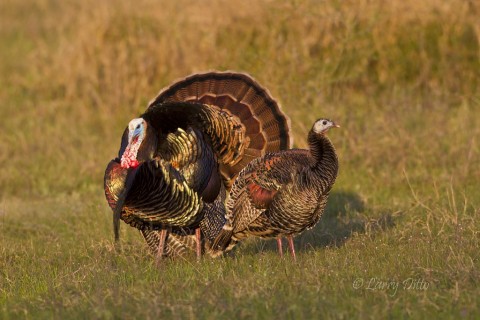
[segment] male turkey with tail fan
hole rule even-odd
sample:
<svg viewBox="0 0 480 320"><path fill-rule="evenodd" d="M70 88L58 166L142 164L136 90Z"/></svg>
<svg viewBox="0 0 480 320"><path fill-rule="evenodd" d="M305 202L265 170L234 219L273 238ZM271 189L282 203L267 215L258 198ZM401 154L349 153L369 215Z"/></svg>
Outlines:
<svg viewBox="0 0 480 320"><path fill-rule="evenodd" d="M296 259L293 241L293 236L313 227L319 220L326 206L328 195L335 181L338 171L338 161L334 146L326 135L328 129L340 127L332 121L327 119L319 119L314 124L308 135L309 150L299 149L293 149L274 153L270 153L249 163L239 174L232 188L227 205L227 222L213 243L211 252L211 256L217 256L233 248L237 242L249 236L255 236L263 238L270 238L277 237L278 249L282 256L282 247L281 236L287 236L292 257Z"/></svg>
<svg viewBox="0 0 480 320"><path fill-rule="evenodd" d="M289 120L269 93L247 74L233 72L209 72L201 74L195 74L177 82L163 90L150 104L146 112L138 118L131 120L123 135L118 157L109 162L105 173L104 184L107 201L114 212L114 232L117 241L120 219L141 231L150 247L156 249L158 259L169 253L174 253L192 241L191 235L195 229L195 249L198 258L201 254L200 237L202 232L209 245L225 223L225 203L226 195L239 171L252 160L263 155L267 152L288 149L291 142Z"/></svg>

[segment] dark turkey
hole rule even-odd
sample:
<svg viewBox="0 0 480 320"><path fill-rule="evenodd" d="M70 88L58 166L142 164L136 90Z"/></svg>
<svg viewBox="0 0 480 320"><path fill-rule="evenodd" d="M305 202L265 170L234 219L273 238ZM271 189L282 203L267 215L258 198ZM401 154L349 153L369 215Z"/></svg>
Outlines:
<svg viewBox="0 0 480 320"><path fill-rule="evenodd" d="M162 91L150 104L146 112L138 118L131 120L123 135L118 156L108 164L105 174L105 194L110 206L114 211L115 236L118 240L119 219L140 230L151 247L158 248L158 256L165 255L164 246L166 242L166 252L178 252L179 244L184 241L183 247L188 247L192 240L186 236L191 236L196 228L196 249L198 255L200 248L200 229L207 241L212 241L225 223L225 197L239 171L252 160L270 151L288 149L290 145L289 121L267 91L248 75L234 72L211 72L202 74L195 74L177 82ZM168 237L167 230L172 232Z"/></svg>
<svg viewBox="0 0 480 320"><path fill-rule="evenodd" d="M264 157L256 159L247 165L239 174L232 188L227 205L227 222L213 243L211 255L216 256L226 250L230 250L238 241L250 236L265 238L277 237L279 252L282 256L281 236L287 236L292 254L295 260L295 253L293 243L293 236L313 227L319 220L324 210L329 193L335 181L338 171L338 161L334 146L325 134L331 128L340 127L328 119L320 119L315 122L308 135L309 150L299 149L294 149L272 153L267 153Z"/></svg>

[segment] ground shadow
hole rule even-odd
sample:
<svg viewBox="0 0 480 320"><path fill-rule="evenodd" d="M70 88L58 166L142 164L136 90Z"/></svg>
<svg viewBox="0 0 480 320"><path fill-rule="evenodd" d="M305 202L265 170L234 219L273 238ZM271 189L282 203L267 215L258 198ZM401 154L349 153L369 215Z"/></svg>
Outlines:
<svg viewBox="0 0 480 320"><path fill-rule="evenodd" d="M368 232L373 234L377 232L382 232L395 226L395 222L392 213L384 213L374 218L368 217L367 213L368 209L359 195L353 192L339 191L330 194L326 209L321 219L313 229L307 230L294 239L296 251L307 251L313 248L336 246L342 246L354 233L364 233ZM274 250L272 251L277 251L276 242L275 240L268 241L255 241L253 250L257 252ZM285 240L284 247L286 246Z"/></svg>

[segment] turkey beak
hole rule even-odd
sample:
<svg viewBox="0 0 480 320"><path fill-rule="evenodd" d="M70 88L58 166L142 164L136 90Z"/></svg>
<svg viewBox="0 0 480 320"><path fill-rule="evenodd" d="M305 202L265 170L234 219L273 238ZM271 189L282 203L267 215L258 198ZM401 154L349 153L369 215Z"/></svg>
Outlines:
<svg viewBox="0 0 480 320"><path fill-rule="evenodd" d="M129 140L129 145L131 145L137 142L137 141L139 137L140 133L136 131L134 131L132 135L130 142Z"/></svg>
<svg viewBox="0 0 480 320"><path fill-rule="evenodd" d="M341 126L335 123L333 123L333 127L337 128L341 128L339 127Z"/></svg>

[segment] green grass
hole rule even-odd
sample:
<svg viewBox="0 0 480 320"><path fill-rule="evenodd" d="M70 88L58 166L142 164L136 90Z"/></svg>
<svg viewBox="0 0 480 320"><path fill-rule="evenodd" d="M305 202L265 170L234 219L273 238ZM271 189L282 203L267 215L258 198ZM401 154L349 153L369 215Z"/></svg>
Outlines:
<svg viewBox="0 0 480 320"><path fill-rule="evenodd" d="M480 186L480 8L472 2L453 0L442 4L432 1L247 1L239 3L210 0L201 3L185 0L159 3L147 0L107 3L64 1L4 1L0 3L0 160L4 167L0 171L0 318L267 318L480 318ZM340 173L321 223L296 239L299 262L278 258L273 241L248 240L241 244L233 257L218 259L167 261L158 269L137 231L122 224L122 251L114 251L110 212L103 195L102 182L105 165L117 152L120 136L129 120L139 114L162 87L192 72L214 69L243 71L251 74L277 98L291 119L297 147L306 147L306 134L314 120L325 115L343 126L330 134L340 156Z"/></svg>

